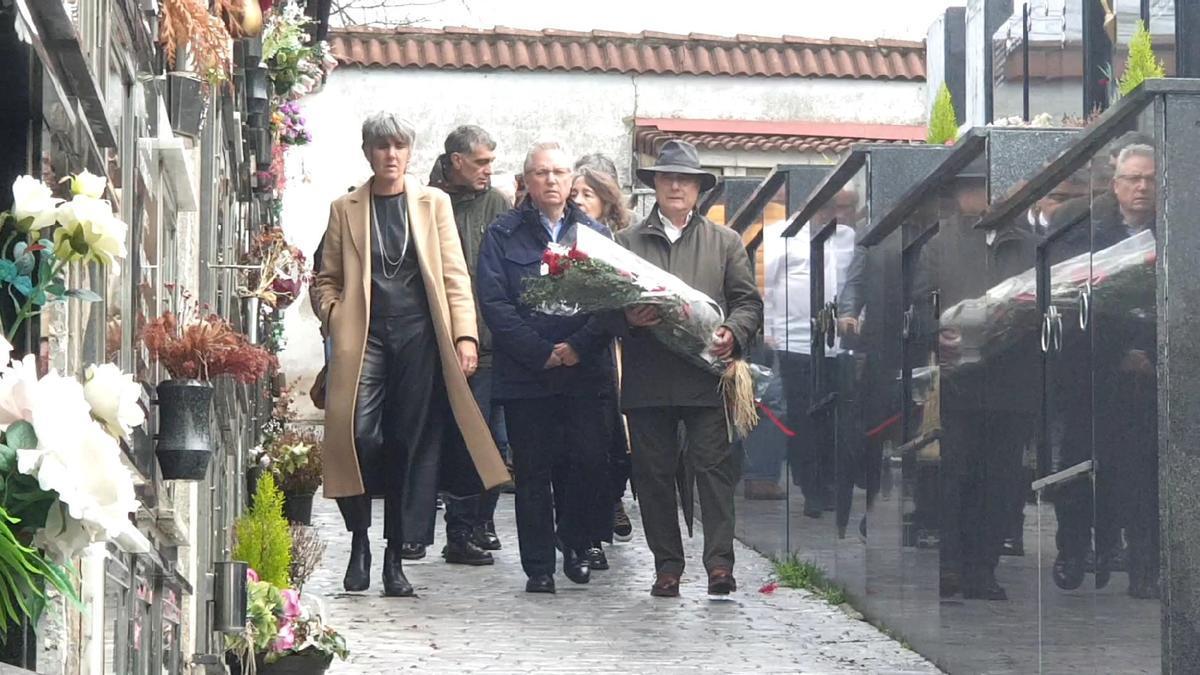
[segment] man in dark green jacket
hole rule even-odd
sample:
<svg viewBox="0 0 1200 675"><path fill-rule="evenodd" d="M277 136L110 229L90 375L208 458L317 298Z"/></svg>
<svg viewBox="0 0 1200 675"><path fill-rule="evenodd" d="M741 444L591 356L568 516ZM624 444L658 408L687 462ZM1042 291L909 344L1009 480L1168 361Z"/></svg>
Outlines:
<svg viewBox="0 0 1200 675"><path fill-rule="evenodd" d="M659 321L655 307L642 305L626 312L628 331L623 340L623 376L621 398L631 434L634 471L647 542L654 554L657 576L650 594L660 597L677 597L684 564L676 491L676 478L681 458L695 477L705 539L703 556L710 594L723 595L737 589L733 575L734 489L740 479L741 460L733 447L718 377L694 365L664 347L643 329ZM695 212L700 193L714 187L717 178L701 169L696 149L688 143L671 139L664 144L655 166L638 170L638 178L656 191L656 205L644 222L616 234L617 242L721 304L727 319L712 337L713 353L721 358L735 358L746 352L760 330L763 317L763 302L753 278L748 257L738 235ZM686 448L681 452L677 428L682 423L686 433Z"/></svg>
<svg viewBox="0 0 1200 675"><path fill-rule="evenodd" d="M451 132L445 140L444 153L437 160L431 172L429 184L449 194L473 287L476 283L478 254L484 231L497 216L512 208L506 197L491 186L492 166L495 156L496 143L484 129L473 125L463 125ZM501 543L496 535L493 519L499 493L493 491L470 497L449 495L446 501L447 545L443 553L447 562L474 565L492 564L491 550L501 549ZM482 414L488 419L498 447L504 452L508 445L502 410L492 404L492 339L478 306L479 295L475 292L479 345L479 366L469 382Z"/></svg>

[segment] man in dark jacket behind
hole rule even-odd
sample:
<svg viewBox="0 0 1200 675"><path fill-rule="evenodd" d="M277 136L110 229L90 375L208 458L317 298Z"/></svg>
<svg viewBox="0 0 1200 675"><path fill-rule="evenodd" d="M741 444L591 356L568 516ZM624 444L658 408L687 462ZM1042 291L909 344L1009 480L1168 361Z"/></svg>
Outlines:
<svg viewBox="0 0 1200 675"><path fill-rule="evenodd" d="M528 578L527 592L554 593L555 537L562 543L564 572L574 583L587 583L591 577L587 554L597 518L611 519L612 507L599 476L606 475L610 425L601 397L613 386L612 336L599 319L588 315L554 316L540 313L520 300L526 279L540 274L543 252L550 242L568 245L575 241L577 228L588 227L609 237L609 231L568 200L573 175L566 155L557 143L538 143L528 153L523 170L529 196L518 206L498 218L485 232L480 248L476 283L482 313L492 336L494 376L492 397L503 404L512 451L516 485L516 511L521 564ZM556 533L554 503L551 494L551 470L559 453L566 453L560 516Z"/></svg>
<svg viewBox="0 0 1200 675"><path fill-rule="evenodd" d="M710 594L725 595L737 589L733 575L734 489L740 478L741 462L732 445L718 377L697 367L669 350L643 329L660 321L653 306L641 306L625 312L629 330L623 341L623 377L621 399L630 427L635 478L647 542L654 554L657 576L650 594L660 597L677 597L684 563L676 494L676 477L681 456L695 475L704 532L704 561ZM701 169L695 147L688 143L671 139L662 146L656 166L638 170L638 178L656 191L656 205L644 222L618 233L616 240L637 255L667 271L720 304L727 318L713 337L713 352L720 357L735 357L747 351L762 325L764 307L739 236L734 231L717 225L695 211L700 192L713 188L717 178ZM681 454L677 428L682 422L687 436L686 450Z"/></svg>
<svg viewBox="0 0 1200 675"><path fill-rule="evenodd" d="M451 132L444 141L444 155L439 156L431 172L429 184L449 194L473 287L477 288L477 263L480 244L487 225L511 208L507 198L490 185L496 144L484 129L473 125L463 125ZM443 554L447 562L472 565L485 565L493 562L489 551L501 549L501 543L495 532L493 520L499 492L494 490L480 495L466 497L447 494L446 508L447 544ZM479 296L476 290L479 343L479 366L469 383L483 416L488 420L498 447L504 452L508 445L502 409L493 403L491 394L493 377L491 336L479 310Z"/></svg>

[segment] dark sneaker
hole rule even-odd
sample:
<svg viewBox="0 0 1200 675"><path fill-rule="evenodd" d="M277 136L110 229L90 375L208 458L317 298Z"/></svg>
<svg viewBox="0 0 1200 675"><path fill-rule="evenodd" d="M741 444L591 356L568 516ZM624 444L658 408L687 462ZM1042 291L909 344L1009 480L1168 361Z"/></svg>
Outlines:
<svg viewBox="0 0 1200 675"><path fill-rule="evenodd" d="M601 546L598 545L586 551L590 569L595 570L609 570L609 564L606 555Z"/></svg>
<svg viewBox="0 0 1200 675"><path fill-rule="evenodd" d="M614 512L614 522L613 531L614 539L621 542L629 542L632 538L632 524L624 508L622 500L616 502Z"/></svg>

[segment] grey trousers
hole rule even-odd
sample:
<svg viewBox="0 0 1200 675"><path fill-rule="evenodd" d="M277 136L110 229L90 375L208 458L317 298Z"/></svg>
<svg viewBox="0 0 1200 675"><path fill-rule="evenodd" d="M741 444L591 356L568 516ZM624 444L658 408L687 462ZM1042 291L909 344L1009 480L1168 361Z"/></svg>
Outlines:
<svg viewBox="0 0 1200 675"><path fill-rule="evenodd" d="M734 562L733 540L735 523L734 490L741 473L741 453L735 452L728 439L725 415L721 408L697 407L635 408L626 412L632 444L633 471L647 543L653 553L657 573L682 574L685 564L679 521L679 506L677 496L677 476L684 467L693 475L700 505L704 539L703 560L706 571L722 567L732 569ZM677 428L681 422L684 426L687 443L681 447Z"/></svg>

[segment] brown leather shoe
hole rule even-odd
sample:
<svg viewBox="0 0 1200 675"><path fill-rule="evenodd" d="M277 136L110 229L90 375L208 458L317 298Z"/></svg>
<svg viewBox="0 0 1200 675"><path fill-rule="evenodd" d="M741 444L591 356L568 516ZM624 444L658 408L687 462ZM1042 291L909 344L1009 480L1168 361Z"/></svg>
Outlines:
<svg viewBox="0 0 1200 675"><path fill-rule="evenodd" d="M655 597L680 597L679 589L680 579L679 575L667 573L659 573L654 584L651 587L650 594Z"/></svg>
<svg viewBox="0 0 1200 675"><path fill-rule="evenodd" d="M751 500L783 500L787 498L787 490L776 481L768 480L748 479L744 481L744 494L746 499Z"/></svg>
<svg viewBox="0 0 1200 675"><path fill-rule="evenodd" d="M737 590L736 580L734 578L730 569L723 567L718 567L709 572L708 581L708 593L711 595L727 595Z"/></svg>

